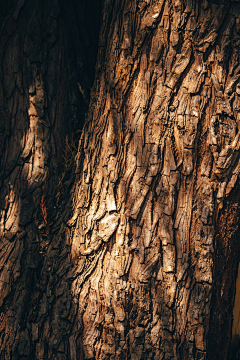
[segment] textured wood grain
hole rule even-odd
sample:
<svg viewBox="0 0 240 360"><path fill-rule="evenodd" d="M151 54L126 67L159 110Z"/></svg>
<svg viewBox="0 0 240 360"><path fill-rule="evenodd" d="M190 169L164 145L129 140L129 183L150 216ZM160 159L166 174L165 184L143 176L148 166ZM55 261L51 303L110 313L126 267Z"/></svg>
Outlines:
<svg viewBox="0 0 240 360"><path fill-rule="evenodd" d="M227 197L231 195L236 185L239 159L238 100L237 84L238 80L238 5L225 2L221 5L208 2L182 1L124 2L114 3L105 2L104 21L101 37L101 49L98 62L102 65L97 71L94 98L80 147L84 157L83 170L75 191L77 207L69 225L75 228L82 240L78 255L99 256L105 251L104 261L94 269L89 279L88 304L83 310L83 348L85 358L107 359L112 357L138 359L206 359L207 347L214 348L223 337L222 333L227 334L221 358L226 358L231 335L231 316L230 311L223 331L214 314L210 315L213 278L219 276L213 269L214 261L219 268L215 253L219 247L214 241L217 222ZM120 222L112 222L112 229L116 229L105 245L102 241L102 222L111 217L115 219L120 218ZM222 296L233 298L236 269L235 264L228 279L231 290L223 290ZM211 359L219 357L218 350L211 350ZM219 328L209 336L209 329L215 325Z"/></svg>
<svg viewBox="0 0 240 360"><path fill-rule="evenodd" d="M84 18L84 6L79 8L70 1L68 7L57 1L44 1L44 6L18 3L12 14L4 22L0 38L1 83L0 88L1 218L0 269L0 359L133 359L227 359L231 338L232 313L239 254L239 148L240 144L239 131L239 32L240 6L237 1L153 0L135 1L105 0L94 84L92 88L88 112L75 157L74 173L66 167L71 161L75 143L69 144L71 132L79 129L78 117L86 108L89 94L85 76L92 57L85 54L94 38ZM62 167L60 153L68 160ZM74 34L74 43L68 42Z"/></svg>

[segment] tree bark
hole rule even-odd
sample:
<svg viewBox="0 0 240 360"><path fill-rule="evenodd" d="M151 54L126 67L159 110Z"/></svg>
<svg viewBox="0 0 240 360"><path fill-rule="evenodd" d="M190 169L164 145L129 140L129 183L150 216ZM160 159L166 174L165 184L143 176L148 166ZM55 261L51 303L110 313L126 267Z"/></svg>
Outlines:
<svg viewBox="0 0 240 360"><path fill-rule="evenodd" d="M239 74L240 6L237 1L153 0L135 1L105 0L104 5L95 78L87 117L78 146L73 174L70 169L74 155L74 142L64 142L65 136L78 129L75 94L70 84L79 82L79 101L88 102L83 70L81 80L74 78L72 69L78 70L79 61L87 65L75 13L82 14L82 9L64 8L61 2L48 2L34 10L30 2L18 12L20 1L4 24L0 40L5 48L0 61L2 86L0 94L2 110L2 177L1 207L2 211L1 272L1 305L0 346L2 359L165 359L229 359L230 351L233 307L239 258L239 201L240 95ZM72 28L77 39L72 52L68 30ZM64 19L76 19L75 24L65 24ZM60 153L64 154L64 169L60 165ZM40 9L44 10L36 27ZM61 172L58 187L55 179Z"/></svg>
<svg viewBox="0 0 240 360"><path fill-rule="evenodd" d="M53 244L53 232L56 238L61 224L60 215L65 211L71 212L70 208L65 208L67 198L73 179L70 175L77 149L77 143L80 136L89 102L90 88L93 81L97 50L101 2L71 1L27 1L17 1L1 2L0 33L0 172L0 218L1 222L0 265L0 359L16 359L53 358L53 352L64 345L56 342L53 333L54 325L48 328L52 322L51 306L55 292L54 285L58 276L50 272L51 266L57 271L56 267L66 250L65 242L59 259ZM91 15L91 6L95 6L95 12ZM61 329L60 336L64 336Z"/></svg>

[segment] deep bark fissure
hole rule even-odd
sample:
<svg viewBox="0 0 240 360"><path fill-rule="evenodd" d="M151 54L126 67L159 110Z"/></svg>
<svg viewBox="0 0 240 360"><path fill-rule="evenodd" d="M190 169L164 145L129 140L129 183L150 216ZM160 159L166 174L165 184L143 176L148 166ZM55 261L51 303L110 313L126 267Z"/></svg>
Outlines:
<svg viewBox="0 0 240 360"><path fill-rule="evenodd" d="M236 351L235 347L238 339L233 339L233 348L226 347L222 344L230 343L231 339L232 321L232 313L234 297L236 289L236 282L238 266L240 260L239 255L239 219L240 215L239 206L239 183L235 190L226 201L222 209L220 209L216 223L215 258L213 272L218 275L213 285L213 291L212 308L210 322L209 351L209 358L216 358L223 354L226 358L237 359ZM222 273L219 269L223 269Z"/></svg>

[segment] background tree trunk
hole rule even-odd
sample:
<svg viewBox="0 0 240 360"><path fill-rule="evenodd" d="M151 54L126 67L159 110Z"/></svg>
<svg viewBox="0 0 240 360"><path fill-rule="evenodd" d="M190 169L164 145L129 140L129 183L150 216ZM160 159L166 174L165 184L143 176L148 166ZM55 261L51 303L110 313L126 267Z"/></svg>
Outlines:
<svg viewBox="0 0 240 360"><path fill-rule="evenodd" d="M70 185L73 180L70 176L85 115L88 108L90 89L93 82L98 43L101 2L97 1L35 1L19 1L1 2L0 65L0 209L1 228L0 261L0 359L37 359L54 358L53 353L60 348L64 355L66 345L61 340L67 330L59 330L60 338L56 340L56 325L50 325L54 319L51 310L55 295L55 287L59 274L53 275L50 270L52 266L55 274L67 248L66 244L56 252L57 244L53 245L53 232L56 238L61 224L60 215L65 211L71 212L71 208L65 208ZM71 323L64 319L66 328L71 327ZM92 15L92 5L95 11Z"/></svg>
<svg viewBox="0 0 240 360"><path fill-rule="evenodd" d="M37 7L27 2L18 12L23 2L16 3L11 16L5 20L0 40L5 45L1 60L2 98L2 180L1 305L0 346L2 359L210 359L228 359L231 337L232 315L239 255L239 151L240 143L239 26L240 6L237 2L181 0L135 1L105 0L95 78L87 119L78 147L74 175L68 170L74 158L74 142L64 137L79 128L77 108L84 113L83 102L87 102L87 84L83 74L93 72L93 66L88 68L89 59L84 57L87 52L82 49L81 26L77 27L78 17L83 13L81 8L74 8L74 2L65 8L61 2L47 2ZM74 32L74 44L71 49L69 29ZM64 153L65 163L62 171L60 163L60 153ZM79 103L75 96L79 81ZM56 179L61 172L58 189Z"/></svg>

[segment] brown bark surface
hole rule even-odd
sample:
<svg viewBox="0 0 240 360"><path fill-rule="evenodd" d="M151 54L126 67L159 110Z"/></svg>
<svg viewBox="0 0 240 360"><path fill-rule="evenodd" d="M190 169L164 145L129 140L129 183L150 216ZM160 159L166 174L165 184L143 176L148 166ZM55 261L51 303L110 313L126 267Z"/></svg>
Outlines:
<svg viewBox="0 0 240 360"><path fill-rule="evenodd" d="M0 308L1 312L0 339L1 359L155 359L228 359L231 336L232 313L239 256L239 211L240 86L239 82L240 6L237 1L155 0L134 1L105 0L95 79L87 118L78 147L73 176L69 169L74 157L74 142L65 141L65 136L78 129L76 92L73 88L79 81L80 98L87 103L84 78L74 80L73 69L82 61L87 67L75 13L80 14L73 6L69 8L56 0L34 10L33 4L19 8L23 2L19 1L11 15L5 21L1 35L1 114L2 153L1 176L1 277ZM69 43L68 29L73 29L75 38L74 53ZM64 169L60 170L60 153L64 153ZM70 25L64 21L69 17L73 21ZM59 185L55 180L61 170ZM75 66L68 60L77 59Z"/></svg>
<svg viewBox="0 0 240 360"><path fill-rule="evenodd" d="M61 223L59 219L65 209L70 183L74 180L70 176L77 150L77 141L80 136L89 101L90 90L93 80L97 49L98 34L97 32L100 16L101 2L49 1L24 1L11 1L5 4L1 0L0 33L0 218L1 223L0 237L0 359L35 359L54 358L53 352L64 345L54 339L54 317L51 312L56 283L60 275L53 275L50 271L52 265L56 274L67 248L64 241L63 249L59 248L60 258L53 244L57 236ZM65 327L71 327L71 322L65 321ZM61 339L64 335L66 330L60 330ZM96 9L92 15L92 5Z"/></svg>

